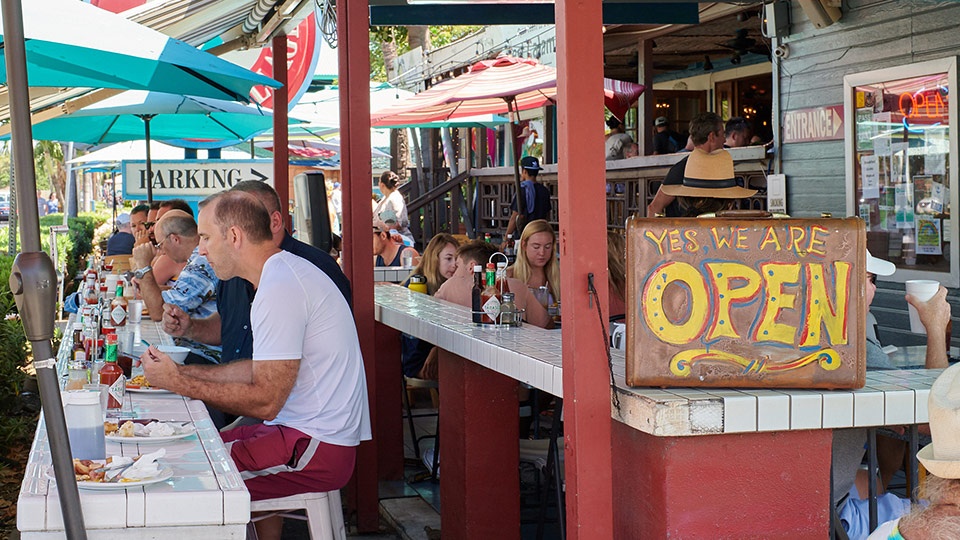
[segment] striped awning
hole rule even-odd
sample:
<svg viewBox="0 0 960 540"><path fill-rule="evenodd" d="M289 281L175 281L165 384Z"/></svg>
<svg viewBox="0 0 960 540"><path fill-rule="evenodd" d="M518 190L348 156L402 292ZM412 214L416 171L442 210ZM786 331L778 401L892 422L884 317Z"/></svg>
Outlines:
<svg viewBox="0 0 960 540"><path fill-rule="evenodd" d="M388 127L440 121L487 114L507 114L510 110L521 111L556 103L557 96L556 69L539 63L534 60L505 56L492 60L481 61L473 65L467 73L440 83L426 90L371 114L372 125L376 127ZM634 83L605 79L604 96L607 107L620 118L643 91L645 86Z"/></svg>

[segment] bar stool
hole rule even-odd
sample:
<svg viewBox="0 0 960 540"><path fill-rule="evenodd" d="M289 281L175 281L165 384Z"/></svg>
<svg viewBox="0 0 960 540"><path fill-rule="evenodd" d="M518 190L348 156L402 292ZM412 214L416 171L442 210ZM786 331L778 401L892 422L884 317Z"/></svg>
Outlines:
<svg viewBox="0 0 960 540"><path fill-rule="evenodd" d="M412 408L408 394L409 389L423 388L430 389L439 389L438 381L403 376L403 391L402 395L403 403L405 409L404 416L408 421L408 425L417 460L421 460L421 454L419 446L421 440L433 438L435 440L434 453L431 470L431 478L435 482L437 478L437 469L439 454L439 411L426 413L413 413ZM417 435L414 419L421 417L436 417L436 425L434 434Z"/></svg>
<svg viewBox="0 0 960 540"><path fill-rule="evenodd" d="M268 514L252 518L247 531L247 539L257 540L253 523L265 518L279 515L285 518L304 520L308 522L308 529L311 540L345 540L346 534L339 490L334 491L307 493L272 499L251 502L251 512L268 512ZM294 510L306 510L306 516L288 513Z"/></svg>

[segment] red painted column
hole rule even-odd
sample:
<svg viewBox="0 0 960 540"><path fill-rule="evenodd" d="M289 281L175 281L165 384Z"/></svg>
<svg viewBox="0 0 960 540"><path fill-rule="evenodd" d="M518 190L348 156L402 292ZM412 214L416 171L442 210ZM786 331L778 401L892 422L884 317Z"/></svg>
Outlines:
<svg viewBox="0 0 960 540"><path fill-rule="evenodd" d="M440 401L440 465L441 519L443 527L443 537L464 540L516 540L520 539L518 414L517 381L441 349L439 359Z"/></svg>
<svg viewBox="0 0 960 540"><path fill-rule="evenodd" d="M375 329L377 368L376 373L378 390L375 404L377 411L377 431L374 437L376 443L378 463L378 480L403 480L404 465L402 391L402 377L400 332L377 322Z"/></svg>
<svg viewBox="0 0 960 540"><path fill-rule="evenodd" d="M617 464L613 478L615 534L610 537L621 539L656 538L712 539L719 538L757 539L827 538L829 533L831 430L814 430L682 437L655 437L614 421L613 428L613 460Z"/></svg>
<svg viewBox="0 0 960 540"><path fill-rule="evenodd" d="M337 2L341 143L341 182L343 186L344 220L344 270L352 285L355 318L364 360L374 437L378 433L379 417L376 405L379 393L375 342L373 288L373 258L371 232L372 210L370 203L372 170L371 165L370 138L368 20L368 2L364 0ZM349 504L357 510L359 532L373 532L379 530L377 451L375 442L369 441L360 444L355 475L355 489L350 492ZM397 387L400 383L395 381L386 391Z"/></svg>
<svg viewBox="0 0 960 540"><path fill-rule="evenodd" d="M603 132L603 65L601 0L556 0L556 17L558 78L558 179L562 308L563 379L567 521L567 538L611 538L613 525L612 494L610 379L607 363L609 346L597 313L598 301L605 318L609 316L607 291L606 244L605 162ZM588 295L588 273L593 273L593 279L599 298Z"/></svg>
<svg viewBox="0 0 960 540"><path fill-rule="evenodd" d="M289 188L289 155L285 150L288 146L288 109L289 93L287 75L287 35L281 34L272 38L273 78L283 85L279 88L275 89L273 98L274 108L273 124L274 142L274 185L283 206L282 211L288 231L292 231L291 220L287 206L290 197Z"/></svg>

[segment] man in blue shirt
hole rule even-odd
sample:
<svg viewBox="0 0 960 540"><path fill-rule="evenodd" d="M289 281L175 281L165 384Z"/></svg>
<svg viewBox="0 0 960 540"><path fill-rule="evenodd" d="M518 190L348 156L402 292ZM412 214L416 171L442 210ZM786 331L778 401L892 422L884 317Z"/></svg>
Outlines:
<svg viewBox="0 0 960 540"><path fill-rule="evenodd" d="M217 311L207 318L190 316L174 306L165 306L163 313L164 331L173 336L180 336L204 343L221 346L220 364L239 359L251 358L253 341L250 312L255 292L252 284L242 278L237 277L220 282L217 289ZM307 260L324 272L335 284L348 303L352 304L350 284L337 263L330 255L295 239L286 233L279 198L271 186L259 181L242 181L231 189L251 193L262 202L270 214L274 242L282 249ZM214 422L221 428L228 419L221 413L211 410Z"/></svg>

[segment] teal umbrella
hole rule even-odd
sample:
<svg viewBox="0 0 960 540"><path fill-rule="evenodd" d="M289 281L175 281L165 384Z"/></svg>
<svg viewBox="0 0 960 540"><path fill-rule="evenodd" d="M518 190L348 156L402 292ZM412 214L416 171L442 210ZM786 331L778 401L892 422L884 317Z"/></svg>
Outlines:
<svg viewBox="0 0 960 540"><path fill-rule="evenodd" d="M69 141L97 144L135 140L195 139L221 141L244 141L273 127L272 111L253 105L246 105L231 101L142 91L128 91L70 114L44 121L33 126L33 138L39 140ZM151 158L148 145L147 158L147 174L152 177L150 162ZM152 202L152 182L148 182L148 200ZM291 118L290 123L297 124L299 120Z"/></svg>
<svg viewBox="0 0 960 540"><path fill-rule="evenodd" d="M253 85L264 85L276 88L281 85L272 79L248 70L110 12L78 0L30 0L22 3L24 32L28 77L31 86L108 88L149 90L233 100L249 101L249 91ZM0 61L0 84L6 84L5 55Z"/></svg>

